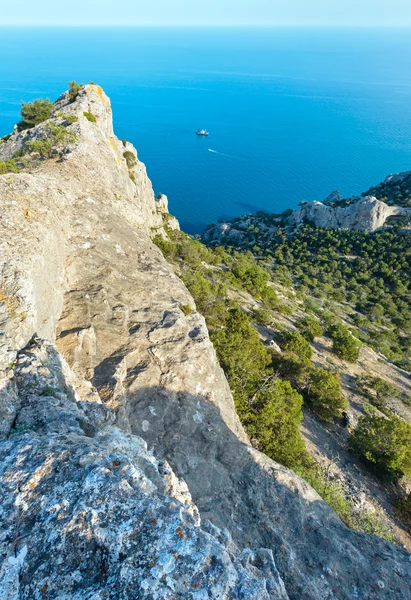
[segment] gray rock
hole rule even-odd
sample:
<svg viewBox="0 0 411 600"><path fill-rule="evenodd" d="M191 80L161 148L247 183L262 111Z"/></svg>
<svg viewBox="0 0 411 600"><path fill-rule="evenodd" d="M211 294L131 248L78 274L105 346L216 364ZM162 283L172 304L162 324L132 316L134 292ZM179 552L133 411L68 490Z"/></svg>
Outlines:
<svg viewBox="0 0 411 600"><path fill-rule="evenodd" d="M267 600L271 598L287 600L287 595L269 550L237 549L229 533L201 520L185 483L177 478L166 462L159 462L148 452L146 444L141 438L122 432L111 424L110 411L103 405L94 405L93 417L68 394L70 371L51 344L36 340L20 354L15 376L18 383L21 405L18 419L8 439L0 443L0 511L2 528L0 538L0 600L44 598L81 600L110 598L161 599L176 597L191 599L213 598ZM42 376L45 366L51 378ZM50 378L56 388L47 386Z"/></svg>
<svg viewBox="0 0 411 600"><path fill-rule="evenodd" d="M26 480L32 482L29 496L32 512L14 553L14 540L5 539L3 580L11 591L30 560L24 591L17 598L34 598L31 585L47 575L51 585L79 585L81 600L88 585L89 598L99 598L121 576L137 585L146 580L146 564L141 555L168 545L170 519L152 540L135 524L145 516L136 511L136 495L143 497L128 468L121 479L109 461L120 452L120 464L133 465L130 456L136 457L146 490L153 490L162 475L157 467L140 467L145 455L137 438L144 439L157 459L167 461L178 478L183 478L199 511L205 533L228 529L227 553L233 544L232 560L221 565L221 578L238 587L243 576L238 561L266 582L269 598L283 592L270 557L271 551L290 599L325 600L405 600L409 594L411 563L407 553L373 536L360 535L346 528L333 512L303 480L252 448L235 412L232 396L211 344L204 321L187 290L149 238L153 231L161 230L164 212L157 206L150 181L132 146L119 141L112 132L110 102L100 87L89 84L71 104L63 94L58 110L78 115L78 141L61 160L51 159L32 172L0 176L0 264L1 338L0 367L9 386L20 386L20 395L11 388L0 400L0 416L7 415L2 435L30 426L5 441L5 455L13 457L0 466L9 469L3 488L7 502L2 504L4 532L18 521L15 496ZM56 344L62 368L47 360L31 363L30 354L16 355L36 334ZM44 515L42 498L52 520L54 507L63 505L62 527L53 519L46 533L41 524ZM74 528L61 563L57 561L65 523ZM146 501L163 519L164 498L158 499L158 487ZM92 579L70 583L84 561L89 564ZM87 469L76 466L82 455L91 461L93 476L84 493ZM124 560L115 549L122 546L123 524L129 552ZM133 183L123 152L134 152ZM206 596L214 599L230 597L222 586ZM144 597L138 587L127 596L126 588L117 597ZM242 598L260 597L244 583ZM147 589L156 597L157 571ZM199 536L193 548L208 547L206 538ZM98 120L93 124L81 115L88 109ZM190 304L193 314L185 315L180 307ZM88 533L93 544L83 555ZM201 582L196 598L206 597ZM254 555L248 548L268 549ZM135 530L139 546L130 540ZM41 517L37 535L36 514ZM213 524L206 532L205 520Z"/></svg>
<svg viewBox="0 0 411 600"><path fill-rule="evenodd" d="M290 224L300 226L306 219L319 227L337 228L355 230L374 231L384 226L388 217L396 215L401 216L411 215L411 209L395 206L391 206L371 196L360 199L356 202L346 207L338 207L334 208L326 204L316 201L307 204L292 214L290 218Z"/></svg>
<svg viewBox="0 0 411 600"><path fill-rule="evenodd" d="M339 190L334 190L336 191L331 192L324 201L324 204L329 204L333 202L337 202L342 200L341 194Z"/></svg>
<svg viewBox="0 0 411 600"><path fill-rule="evenodd" d="M402 172L394 174L392 174L386 177L384 181L384 184L393 183L401 183L411 175L411 171L406 171L408 172Z"/></svg>

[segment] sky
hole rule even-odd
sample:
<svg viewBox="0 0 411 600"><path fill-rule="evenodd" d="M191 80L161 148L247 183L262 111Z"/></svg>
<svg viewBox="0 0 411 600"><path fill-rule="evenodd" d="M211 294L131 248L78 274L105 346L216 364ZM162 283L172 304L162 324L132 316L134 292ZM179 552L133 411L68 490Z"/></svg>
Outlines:
<svg viewBox="0 0 411 600"><path fill-rule="evenodd" d="M411 0L70 0L70 2L56 2L56 0L20 0L12 2L5 2L0 11L0 25L176 25L243 25L300 26L411 26Z"/></svg>

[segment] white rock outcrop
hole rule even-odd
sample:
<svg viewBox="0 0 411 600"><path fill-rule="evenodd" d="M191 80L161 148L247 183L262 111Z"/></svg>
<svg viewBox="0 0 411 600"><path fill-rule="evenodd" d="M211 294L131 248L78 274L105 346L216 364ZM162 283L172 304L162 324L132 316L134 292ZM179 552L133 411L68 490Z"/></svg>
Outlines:
<svg viewBox="0 0 411 600"><path fill-rule="evenodd" d="M294 212L289 219L292 225L300 226L303 222L307 220L317 226L337 229L360 230L373 232L384 226L388 218L392 216L404 216L411 215L411 209L397 206L391 206L371 196L359 199L358 201L345 207L333 207L317 201L305 204L302 208Z"/></svg>

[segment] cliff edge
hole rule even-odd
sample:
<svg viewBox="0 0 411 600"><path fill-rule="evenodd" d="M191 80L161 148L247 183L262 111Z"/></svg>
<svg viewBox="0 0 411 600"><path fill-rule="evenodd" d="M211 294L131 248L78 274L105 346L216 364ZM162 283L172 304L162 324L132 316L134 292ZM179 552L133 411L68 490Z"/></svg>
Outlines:
<svg viewBox="0 0 411 600"><path fill-rule="evenodd" d="M162 232L167 213L164 199L156 200L147 174L132 145L114 137L110 101L99 86L87 85L72 102L66 92L57 102L50 122L61 123L70 115L76 138L62 153L23 171L0 176L0 264L1 474L0 599L73 598L253 598L397 600L409 598L410 555L382 540L349 530L305 482L251 447L236 415L230 390L218 362L204 322L187 290L150 239L151 231ZM48 122L12 135L0 148L0 159L7 160L43 134Z"/></svg>

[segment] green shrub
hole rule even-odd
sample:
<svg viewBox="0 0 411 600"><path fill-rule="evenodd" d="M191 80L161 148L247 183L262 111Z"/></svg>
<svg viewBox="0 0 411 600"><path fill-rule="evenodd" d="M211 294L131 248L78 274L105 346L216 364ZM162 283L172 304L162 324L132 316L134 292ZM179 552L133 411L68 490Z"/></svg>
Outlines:
<svg viewBox="0 0 411 600"><path fill-rule="evenodd" d="M187 316L192 314L193 310L191 306L192 305L187 304L185 305L181 305L180 303L180 309L183 313L183 314Z"/></svg>
<svg viewBox="0 0 411 600"><path fill-rule="evenodd" d="M96 118L91 112L85 111L84 110L83 114L87 119L89 121L93 123L95 123L97 122Z"/></svg>
<svg viewBox="0 0 411 600"><path fill-rule="evenodd" d="M75 115L66 115L68 116L64 116L65 121L70 125L71 124L78 122L78 117Z"/></svg>
<svg viewBox="0 0 411 600"><path fill-rule="evenodd" d="M298 321L297 326L301 332L309 341L313 341L317 337L321 337L323 334L323 330L318 320L313 317L307 316Z"/></svg>
<svg viewBox="0 0 411 600"><path fill-rule="evenodd" d="M295 354L301 358L311 359L313 352L311 347L309 343L300 333L296 332L289 332L284 335L283 347L286 352Z"/></svg>
<svg viewBox="0 0 411 600"><path fill-rule="evenodd" d="M8 134L0 138L0 144L3 143L4 143L10 139L11 138L11 134Z"/></svg>
<svg viewBox="0 0 411 600"><path fill-rule="evenodd" d="M267 285L269 278L269 272L265 269L257 265L252 253L239 254L241 253L236 253L230 265L233 274L240 285L252 294L261 295L267 293Z"/></svg>
<svg viewBox="0 0 411 600"><path fill-rule="evenodd" d="M176 246L173 242L166 240L160 235L156 235L153 239L153 241L161 251L166 258L173 259L176 255L177 250Z"/></svg>
<svg viewBox="0 0 411 600"><path fill-rule="evenodd" d="M293 312L292 308L286 304L284 303L280 303L282 304L279 304L275 307L278 313L287 316L292 316Z"/></svg>
<svg viewBox="0 0 411 600"><path fill-rule="evenodd" d="M61 150L67 145L76 141L77 137L75 133L65 128L64 126L53 123L48 123L45 127L43 137L26 143L26 150L29 152L38 152L42 158L51 158L56 153Z"/></svg>
<svg viewBox="0 0 411 600"><path fill-rule="evenodd" d="M358 360L361 346L361 343L356 339L348 328L341 324L331 326L329 332L333 342L332 350L338 357L349 362L355 362Z"/></svg>
<svg viewBox="0 0 411 600"><path fill-rule="evenodd" d="M349 439L349 444L352 450L367 461L383 479L398 480L404 475L411 476L411 425L394 416L389 419L372 415L361 418L355 431Z"/></svg>
<svg viewBox="0 0 411 600"><path fill-rule="evenodd" d="M287 466L294 466L302 461L308 460L308 455L298 429L298 425L302 419L302 397L291 385L288 381L273 380L272 383L259 392L255 400L255 412L251 418L247 429L250 437L258 440L258 446L269 457Z"/></svg>
<svg viewBox="0 0 411 600"><path fill-rule="evenodd" d="M54 105L48 98L44 99L40 98L28 103L22 103L21 113L22 121L17 126L19 131L31 128L43 122L51 117L54 109Z"/></svg>
<svg viewBox="0 0 411 600"><path fill-rule="evenodd" d="M19 167L18 167L16 159L11 159L4 161L0 160L0 175L2 174L11 173L9 172L15 173L19 171Z"/></svg>
<svg viewBox="0 0 411 600"><path fill-rule="evenodd" d="M318 417L326 421L330 421L335 417L341 417L343 412L348 406L347 401L342 394L340 382L338 374L326 370L319 367L313 367L310 372L306 389L305 396L313 411Z"/></svg>
<svg viewBox="0 0 411 600"><path fill-rule="evenodd" d="M74 101L78 95L81 89L82 85L81 85L74 81L70 81L72 82L69 82L69 97L71 101Z"/></svg>
<svg viewBox="0 0 411 600"><path fill-rule="evenodd" d="M126 151L123 153L123 157L125 158L127 165L128 169L130 169L134 168L137 164L137 160L135 155L130 151Z"/></svg>
<svg viewBox="0 0 411 600"><path fill-rule="evenodd" d="M252 310L250 317L252 321L259 325L270 325L273 321L273 317L271 311L265 308L257 308Z"/></svg>
<svg viewBox="0 0 411 600"><path fill-rule="evenodd" d="M56 390L52 386L46 385L43 389L41 395L44 396L53 396L56 394Z"/></svg>

